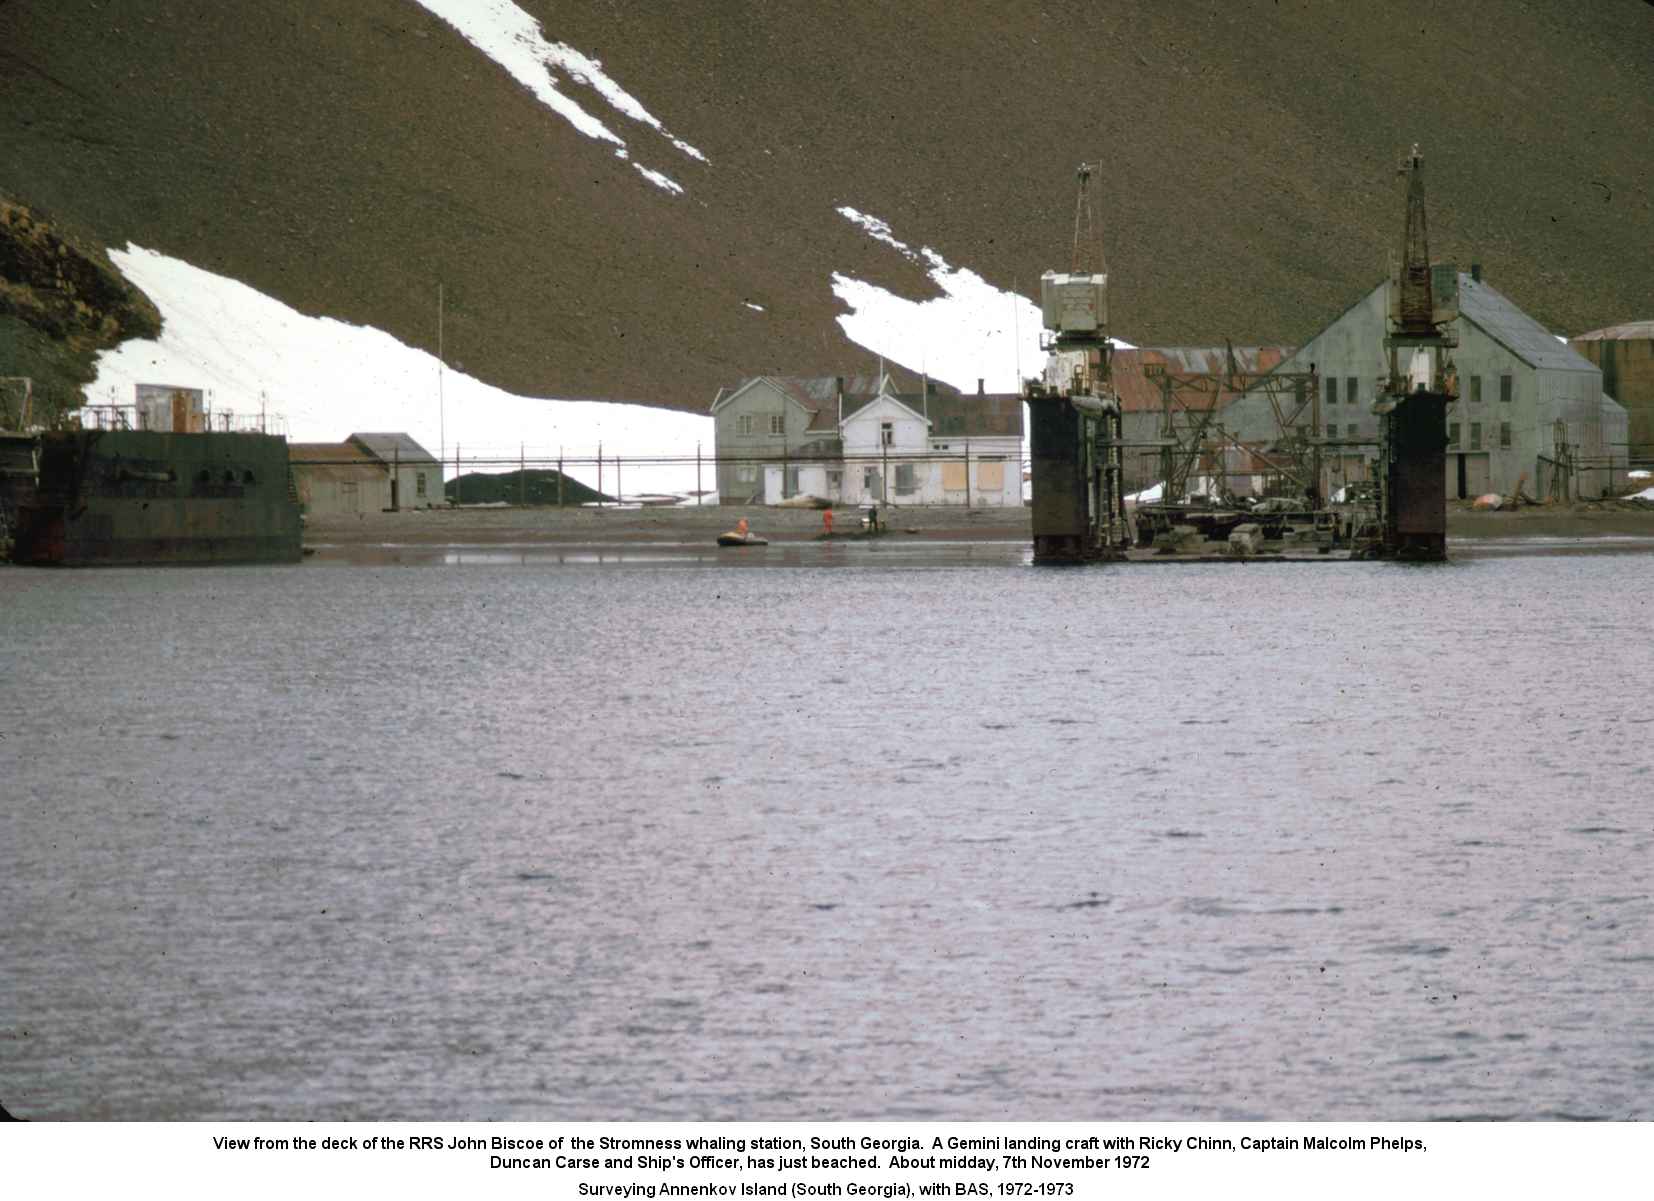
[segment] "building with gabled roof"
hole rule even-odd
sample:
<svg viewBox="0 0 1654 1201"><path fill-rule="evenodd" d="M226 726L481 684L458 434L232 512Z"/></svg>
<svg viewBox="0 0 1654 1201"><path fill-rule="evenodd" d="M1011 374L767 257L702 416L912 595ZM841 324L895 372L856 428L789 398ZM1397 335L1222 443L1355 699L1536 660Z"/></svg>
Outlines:
<svg viewBox="0 0 1654 1201"><path fill-rule="evenodd" d="M1612 492L1625 479L1627 411L1603 391L1602 372L1483 279L1479 267L1459 275L1459 315L1452 325L1459 344L1452 352L1460 398L1448 408L1447 491L1450 499L1523 490L1534 497L1598 497ZM1331 494L1344 484L1370 478L1377 451L1379 420L1371 408L1389 377L1385 347L1389 284L1381 282L1275 367L1279 373L1316 371L1320 379L1319 405L1297 405L1285 432L1265 391L1256 387L1227 404L1219 417L1226 432L1240 442L1264 449L1294 434L1308 436L1318 414L1323 442L1323 495Z"/></svg>
<svg viewBox="0 0 1654 1201"><path fill-rule="evenodd" d="M719 497L725 503L772 503L803 494L840 504L1021 504L1022 401L1019 394L985 394L980 381L974 396L930 379L914 390L902 390L891 371L875 376L827 377L755 377L720 391L713 404Z"/></svg>
<svg viewBox="0 0 1654 1201"><path fill-rule="evenodd" d="M407 433L354 433L343 443L289 443L289 460L300 504L307 515L332 515L372 512L402 508L426 508L444 504L442 465Z"/></svg>

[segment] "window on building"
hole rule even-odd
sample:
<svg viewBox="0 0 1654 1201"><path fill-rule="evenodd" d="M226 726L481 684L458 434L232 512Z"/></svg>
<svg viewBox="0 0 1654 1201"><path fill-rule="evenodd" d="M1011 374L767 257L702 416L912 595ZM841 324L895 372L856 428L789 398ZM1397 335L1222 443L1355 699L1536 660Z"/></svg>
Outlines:
<svg viewBox="0 0 1654 1201"><path fill-rule="evenodd" d="M1460 444L1461 432L1461 423L1457 422L1452 422L1448 424L1448 446L1452 448L1458 448Z"/></svg>
<svg viewBox="0 0 1654 1201"><path fill-rule="evenodd" d="M755 483L757 478L757 470L754 464L739 464L736 468L735 476L737 483Z"/></svg>
<svg viewBox="0 0 1654 1201"><path fill-rule="evenodd" d="M1358 377L1347 377L1345 381L1346 398L1346 402L1350 404L1357 404L1359 392Z"/></svg>
<svg viewBox="0 0 1654 1201"><path fill-rule="evenodd" d="M840 491L842 487L842 470L828 470L826 473L826 480L829 491L831 495L836 496Z"/></svg>
<svg viewBox="0 0 1654 1201"><path fill-rule="evenodd" d="M889 447L894 445L894 427L892 421L881 422L880 431L880 442L881 446Z"/></svg>
<svg viewBox="0 0 1654 1201"><path fill-rule="evenodd" d="M1513 401L1514 385L1513 375L1505 374L1500 376L1500 402L1509 403Z"/></svg>
<svg viewBox="0 0 1654 1201"><path fill-rule="evenodd" d="M743 436L750 436L753 432L753 419L751 414L742 414L737 417L736 422L736 434Z"/></svg>
<svg viewBox="0 0 1654 1201"><path fill-rule="evenodd" d="M784 414L771 414L769 417L769 434L779 436L785 434L785 418Z"/></svg>
<svg viewBox="0 0 1654 1201"><path fill-rule="evenodd" d="M1482 402L1483 397L1482 390L1482 377L1479 375L1474 375L1470 377L1470 387L1469 398L1470 402L1478 404Z"/></svg>
<svg viewBox="0 0 1654 1201"><path fill-rule="evenodd" d="M799 489L799 468L790 466L785 469L784 491L785 495L790 496L795 495Z"/></svg>
<svg viewBox="0 0 1654 1201"><path fill-rule="evenodd" d="M1470 442L1469 449L1473 451L1477 451L1482 449L1482 425L1478 422L1471 422L1469 428L1469 434Z"/></svg>
<svg viewBox="0 0 1654 1201"><path fill-rule="evenodd" d="M1338 437L1338 427L1336 423L1329 423L1326 427L1326 438L1330 440Z"/></svg>
<svg viewBox="0 0 1654 1201"><path fill-rule="evenodd" d="M875 467L864 468L863 489L865 493L877 493L880 489L880 480L879 469Z"/></svg>
<svg viewBox="0 0 1654 1201"><path fill-rule="evenodd" d="M1326 381L1326 402L1329 406L1337 403L1337 381L1336 377L1329 377Z"/></svg>
<svg viewBox="0 0 1654 1201"><path fill-rule="evenodd" d="M1512 430L1511 423L1507 422L1501 422L1499 428L1499 434L1500 446L1504 448L1508 448L1512 446Z"/></svg>
<svg viewBox="0 0 1654 1201"><path fill-rule="evenodd" d="M421 472L416 474L416 496L423 497L427 495L427 478L425 472Z"/></svg>
<svg viewBox="0 0 1654 1201"><path fill-rule="evenodd" d="M897 493L905 495L914 493L917 489L917 473L914 464L904 464L897 465L895 476L895 485Z"/></svg>

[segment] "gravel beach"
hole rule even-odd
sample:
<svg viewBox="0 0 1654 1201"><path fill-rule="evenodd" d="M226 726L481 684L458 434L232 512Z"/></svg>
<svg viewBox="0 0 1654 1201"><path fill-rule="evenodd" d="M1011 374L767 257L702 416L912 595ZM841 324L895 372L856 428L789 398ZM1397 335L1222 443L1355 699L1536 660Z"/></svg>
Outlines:
<svg viewBox="0 0 1654 1201"><path fill-rule="evenodd" d="M311 518L305 526L305 544L311 547L364 545L473 546L532 544L626 545L654 543L688 545L709 543L745 516L753 532L775 542L811 541L823 533L822 511L709 505L705 506L620 508L478 507L419 510ZM1563 538L1654 537L1654 511L1617 503L1578 502L1567 506L1533 506L1510 512L1480 512L1455 506L1449 508L1449 539ZM887 510L887 539L980 542L1026 542L1031 539L1029 509L964 509L956 507L907 507ZM835 530L841 535L859 529L859 510L835 510Z"/></svg>

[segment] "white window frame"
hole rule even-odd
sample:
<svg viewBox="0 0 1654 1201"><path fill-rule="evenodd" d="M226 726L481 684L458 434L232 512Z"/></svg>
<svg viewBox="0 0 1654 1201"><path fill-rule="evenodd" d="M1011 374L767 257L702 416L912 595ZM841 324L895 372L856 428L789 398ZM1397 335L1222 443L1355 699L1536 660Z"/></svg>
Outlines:
<svg viewBox="0 0 1654 1201"><path fill-rule="evenodd" d="M751 414L739 414L736 419L736 433L740 436L750 436L753 432L753 419Z"/></svg>
<svg viewBox="0 0 1654 1201"><path fill-rule="evenodd" d="M773 436L785 436L785 413L771 413L769 417L769 434Z"/></svg>

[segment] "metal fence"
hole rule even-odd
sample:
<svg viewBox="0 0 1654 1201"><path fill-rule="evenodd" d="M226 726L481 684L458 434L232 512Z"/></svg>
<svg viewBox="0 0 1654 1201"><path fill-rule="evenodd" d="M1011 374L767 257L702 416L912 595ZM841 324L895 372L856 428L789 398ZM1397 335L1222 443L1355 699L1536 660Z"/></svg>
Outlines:
<svg viewBox="0 0 1654 1201"><path fill-rule="evenodd" d="M479 503L465 499L466 478L517 472L522 496L528 496L532 471L551 471L601 493L605 503L645 503L675 499L683 503L765 504L812 496L834 504L1021 506L1028 463L1021 455L983 454L961 450L818 456L790 454L711 454L698 447L695 453L612 453L601 447L589 451L548 453L521 448L513 455L494 449L471 451L457 445L441 463L455 503ZM495 494L495 488L477 485L474 495Z"/></svg>

